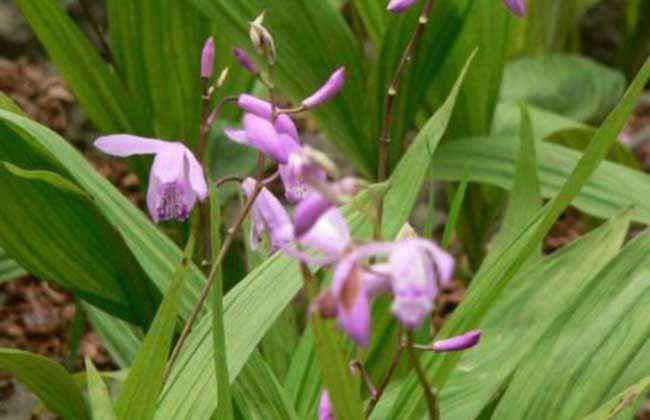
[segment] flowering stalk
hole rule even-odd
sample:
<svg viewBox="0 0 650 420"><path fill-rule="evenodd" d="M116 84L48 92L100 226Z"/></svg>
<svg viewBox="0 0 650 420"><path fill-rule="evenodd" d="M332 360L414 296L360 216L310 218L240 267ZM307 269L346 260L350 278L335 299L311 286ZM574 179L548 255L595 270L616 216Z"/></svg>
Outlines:
<svg viewBox="0 0 650 420"><path fill-rule="evenodd" d="M384 106L384 119L379 144L379 153L378 172L377 177L380 182L385 180L387 176L388 166L388 151L394 114L394 104L398 91L401 79L406 69L407 64L412 61L418 44L428 23L428 18L433 6L434 0L427 0L419 16L417 26L408 44L395 72L388 89Z"/></svg>
<svg viewBox="0 0 650 420"><path fill-rule="evenodd" d="M426 376L426 373L422 366L413 346L415 342L414 336L412 332L407 332L407 347L406 349L411 365L415 371L418 380L423 390L427 404L430 420L439 420L440 418L437 396Z"/></svg>
<svg viewBox="0 0 650 420"><path fill-rule="evenodd" d="M372 396L364 414L368 418L380 400L388 386L399 364L403 352L406 346L406 338L400 326L398 334L396 349L392 359L388 370L376 391L374 396Z"/></svg>

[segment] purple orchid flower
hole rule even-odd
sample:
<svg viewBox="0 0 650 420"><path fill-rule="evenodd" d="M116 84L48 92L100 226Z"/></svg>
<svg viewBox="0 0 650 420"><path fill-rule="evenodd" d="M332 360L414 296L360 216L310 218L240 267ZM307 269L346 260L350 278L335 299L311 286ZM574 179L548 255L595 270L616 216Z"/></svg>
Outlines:
<svg viewBox="0 0 650 420"><path fill-rule="evenodd" d="M525 0L504 0L506 6L516 15L520 17L524 16L526 12L526 7Z"/></svg>
<svg viewBox="0 0 650 420"><path fill-rule="evenodd" d="M293 225L287 212L279 201L268 189L264 187L259 194L251 209L252 215L251 244L253 249L257 249L265 232L269 232L272 252L284 248L294 240L294 232ZM251 178L246 178L242 184L242 188L249 199L254 192L257 181Z"/></svg>
<svg viewBox="0 0 650 420"><path fill-rule="evenodd" d="M260 71L246 51L241 48L233 48L233 54L238 63L252 74L257 75Z"/></svg>
<svg viewBox="0 0 650 420"><path fill-rule="evenodd" d="M394 13L398 13L402 12L406 10L412 6L418 1L416 0L391 0L388 5L387 10Z"/></svg>
<svg viewBox="0 0 650 420"><path fill-rule="evenodd" d="M392 308L393 313L407 328L414 329L418 328L426 316L431 313L435 299L439 292L440 287L448 286L451 280L455 265L453 257L442 250L432 242L416 238L407 238L395 244L393 249L389 256L388 266L392 279L392 290L394 297Z"/></svg>
<svg viewBox="0 0 650 420"><path fill-rule="evenodd" d="M214 65L215 49L214 39L210 36L206 41L202 50L201 59L201 77L205 79L210 79L213 74Z"/></svg>
<svg viewBox="0 0 650 420"><path fill-rule="evenodd" d="M334 72L323 86L310 96L302 101L302 106L307 109L310 109L330 100L343 88L345 81L345 68L341 67Z"/></svg>
<svg viewBox="0 0 650 420"><path fill-rule="evenodd" d="M241 94L238 99L238 106L247 113L253 114L270 121L272 116L272 103L248 94ZM278 133L290 135L296 142L300 142L298 131L292 119L287 114L280 114L276 116L274 125Z"/></svg>
<svg viewBox="0 0 650 420"><path fill-rule="evenodd" d="M146 154L154 154L155 158L150 172L149 187L147 194L147 204L150 215L155 222L172 219L181 220L186 220L197 199L203 201L207 196L208 190L202 167L191 151L183 144L179 142L171 142L123 134L100 137L93 144L103 152L114 156L123 157Z"/></svg>
<svg viewBox="0 0 650 420"><path fill-rule="evenodd" d="M307 197L314 190L309 180L314 180L325 181L327 177L326 172L303 152L303 148L295 148L290 154L286 165L279 165L279 172L284 187L285 197L292 204L298 203Z"/></svg>
<svg viewBox="0 0 650 420"><path fill-rule="evenodd" d="M318 420L334 420L333 408L330 400L329 393L325 390L322 394L319 404L318 413Z"/></svg>
<svg viewBox="0 0 650 420"><path fill-rule="evenodd" d="M287 164L289 159L289 155L300 147L293 137L285 133L279 131L273 126L269 120L250 113L245 115L243 120L244 130L227 128L223 131L230 139L238 143L256 148L280 164Z"/></svg>
<svg viewBox="0 0 650 420"><path fill-rule="evenodd" d="M473 330L464 334L447 339L434 342L432 346L433 350L437 352L449 352L465 350L476 346L480 341L482 334L480 330Z"/></svg>

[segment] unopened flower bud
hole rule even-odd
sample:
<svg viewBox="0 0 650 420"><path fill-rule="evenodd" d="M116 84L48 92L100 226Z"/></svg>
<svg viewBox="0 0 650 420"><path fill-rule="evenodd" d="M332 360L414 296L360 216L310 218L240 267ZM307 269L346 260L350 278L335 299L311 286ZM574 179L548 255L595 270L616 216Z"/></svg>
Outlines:
<svg viewBox="0 0 650 420"><path fill-rule="evenodd" d="M343 87L345 80L345 68L341 67L334 72L323 86L311 96L302 101L302 105L306 108L312 108L332 99Z"/></svg>
<svg viewBox="0 0 650 420"><path fill-rule="evenodd" d="M257 75L259 72L259 70L249 55L243 49L239 48L234 48L233 53L238 63L247 70L254 75Z"/></svg>
<svg viewBox="0 0 650 420"><path fill-rule="evenodd" d="M474 347L479 343L482 334L480 330L473 330L462 335L439 341L434 342L432 347L435 352L448 352L465 350Z"/></svg>
<svg viewBox="0 0 650 420"><path fill-rule="evenodd" d="M525 0L504 0L505 3L508 8L516 15L520 17L524 16L526 12L526 9Z"/></svg>
<svg viewBox="0 0 650 420"><path fill-rule="evenodd" d="M212 37L209 37L206 41L203 48L201 56L201 77L205 79L210 79L213 74L214 65L215 49L214 41Z"/></svg>
<svg viewBox="0 0 650 420"><path fill-rule="evenodd" d="M406 10L412 6L418 1L416 0L391 0L388 5L387 10L394 13L398 13L402 12Z"/></svg>
<svg viewBox="0 0 650 420"><path fill-rule="evenodd" d="M252 44L259 53L264 55L270 65L274 65L276 60L276 50L274 41L272 36L270 33L262 24L266 12L262 12L254 21L250 22L249 34Z"/></svg>

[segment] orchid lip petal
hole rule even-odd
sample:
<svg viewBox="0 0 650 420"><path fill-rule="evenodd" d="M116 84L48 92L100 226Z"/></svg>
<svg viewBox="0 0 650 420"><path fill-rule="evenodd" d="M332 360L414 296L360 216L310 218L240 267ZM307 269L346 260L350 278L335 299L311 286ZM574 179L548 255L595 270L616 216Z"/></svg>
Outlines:
<svg viewBox="0 0 650 420"><path fill-rule="evenodd" d="M465 350L476 346L479 342L482 336L482 332L479 330L473 330L464 334L447 339L434 342L432 347L435 352L447 352Z"/></svg>
<svg viewBox="0 0 650 420"><path fill-rule="evenodd" d="M158 153L167 147L172 143L166 141L126 134L117 134L113 135L103 136L95 140L94 146L103 152L110 155L120 157L126 157L134 155L149 154L154 154Z"/></svg>

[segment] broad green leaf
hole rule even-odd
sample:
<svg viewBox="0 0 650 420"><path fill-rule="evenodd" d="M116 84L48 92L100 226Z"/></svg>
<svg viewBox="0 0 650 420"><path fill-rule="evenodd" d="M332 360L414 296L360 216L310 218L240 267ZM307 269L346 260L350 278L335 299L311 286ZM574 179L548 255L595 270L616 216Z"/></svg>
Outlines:
<svg viewBox="0 0 650 420"><path fill-rule="evenodd" d="M329 1L282 0L243 0L238 2L214 0L193 0L195 4L218 26L218 30L226 36L236 45L251 51L247 24L263 11L266 11L265 25L274 37L278 55L273 75L277 85L284 94L297 103L321 86L335 69L342 66L346 67L346 80L345 87L334 100L312 111L324 132L362 172L369 174L373 172L376 153L375 140L364 135L361 119L356 117L359 110L363 108L364 89L360 51L352 33L340 13ZM244 71L234 66L231 71Z"/></svg>
<svg viewBox="0 0 650 420"><path fill-rule="evenodd" d="M592 413L581 420L607 420L632 418L636 413L637 407L635 403L639 398L643 398L650 388L650 376L648 376L620 393L608 401Z"/></svg>
<svg viewBox="0 0 650 420"><path fill-rule="evenodd" d="M363 22L365 28L373 44L377 45L384 35L388 18L388 14L386 11L386 2L382 0L352 0L351 2Z"/></svg>
<svg viewBox="0 0 650 420"><path fill-rule="evenodd" d="M124 87L100 56L88 40L54 0L17 0L16 3L61 73L73 90L84 110L102 132L138 132L148 122L144 119L140 119L139 106L127 93Z"/></svg>
<svg viewBox="0 0 650 420"><path fill-rule="evenodd" d="M576 121L598 123L604 119L617 103L625 91L625 78L618 72L580 56L561 54L544 54L520 58L508 64L504 74L500 95L502 101L510 102L523 101L535 107L546 110Z"/></svg>
<svg viewBox="0 0 650 420"><path fill-rule="evenodd" d="M447 143L440 146L432 162L433 174L436 180L461 181L467 171L471 181L494 185L506 189L510 189L515 175L516 159L518 141L514 138L502 137L467 139ZM599 166L572 203L577 208L589 214L602 218L611 218L624 208L630 206L634 207L633 220L644 223L650 224L650 176L620 165L605 161ZM579 152L560 146L540 141L537 145L539 179L543 198L555 197L581 156ZM627 188L619 188L623 184Z"/></svg>
<svg viewBox="0 0 650 420"><path fill-rule="evenodd" d="M191 235L185 250L183 257L159 307L153 322L130 368L129 373L121 389L116 404L116 411L120 419L152 419L155 412L157 398L163 384L167 359L173 336L185 279L194 250L195 238Z"/></svg>
<svg viewBox="0 0 650 420"><path fill-rule="evenodd" d="M136 328L130 324L103 311L89 304L84 304L84 309L92 326L93 330L101 339L103 345L117 365L123 368L128 368L132 363L141 344Z"/></svg>
<svg viewBox="0 0 650 420"><path fill-rule="evenodd" d="M117 70L129 88L130 94L147 106L148 115L153 124L153 136L173 140L182 140L191 145L196 144L201 115L202 81L200 77L200 57L203 44L209 33L207 19L193 6L182 0L140 0L127 2L112 0L108 2L109 26L113 51L117 62Z"/></svg>
<svg viewBox="0 0 650 420"><path fill-rule="evenodd" d="M262 420L295 420L299 419L285 391L280 384L267 363L263 359L258 352L254 352L242 370L235 383L234 387L241 397L246 400L248 407L254 414L255 418Z"/></svg>
<svg viewBox="0 0 650 420"><path fill-rule="evenodd" d="M92 418L96 420L117 420L109 391L104 381L89 358L86 358L85 362L89 397L89 403L92 414Z"/></svg>
<svg viewBox="0 0 650 420"><path fill-rule="evenodd" d="M481 411L495 397L522 360L526 359L540 338L552 323L556 316L578 299L580 294L599 271L608 265L618 252L627 232L630 218L629 212L606 224L536 264L530 265L513 279L512 285L497 301L480 325L483 337L479 346L464 354L441 395L442 418L475 419Z"/></svg>
<svg viewBox="0 0 650 420"><path fill-rule="evenodd" d="M606 398L612 386L646 342L650 329L647 319L650 313L650 258L647 251L650 246L650 231L646 231L625 247L614 261L606 266L582 291L575 303L564 308L519 367L495 412L493 419L510 419L548 417L560 420L582 418L598 408ZM540 388L554 392L539 392Z"/></svg>
<svg viewBox="0 0 650 420"><path fill-rule="evenodd" d="M43 126L10 112L0 110L0 120L10 131L0 142L0 160L5 160L23 168L54 171L71 180L90 196L97 207L108 221L120 232L128 248L151 280L161 290L165 290L176 269L182 254L181 250L151 222L145 214L135 206L104 178L67 142L55 133ZM190 272L191 277L187 283L181 313L188 314L205 279L198 268L192 264Z"/></svg>
<svg viewBox="0 0 650 420"><path fill-rule="evenodd" d="M543 139L555 132L566 129L588 129L592 127L555 113L526 104L534 126L534 137L538 139ZM501 101L497 106L492 127L491 135L504 136L514 136L518 135L520 128L519 107L516 103Z"/></svg>
<svg viewBox="0 0 650 420"><path fill-rule="evenodd" d="M8 281L16 279L25 275L27 273L20 266L11 259L9 257L1 247L0 249L0 284Z"/></svg>
<svg viewBox="0 0 650 420"><path fill-rule="evenodd" d="M292 361L285 379L284 386L296 409L302 418L311 418L315 416L315 410L319 400L321 387L320 373L314 352L314 340L311 328L307 327L302 336L293 356Z"/></svg>
<svg viewBox="0 0 650 420"><path fill-rule="evenodd" d="M0 348L0 369L11 372L35 393L48 409L65 419L78 420L89 420L90 418L87 412L83 396L80 389L75 382L72 376L59 364L43 356L13 349Z"/></svg>
<svg viewBox="0 0 650 420"><path fill-rule="evenodd" d="M445 132L453 111L457 96L462 83L476 53L476 51L469 56L463 69L460 73L446 101L421 130L393 172L391 179L391 187L384 199L384 211L386 215L382 221L382 231L385 238L391 238L395 236L409 216L416 201L427 175L427 170L433 157L439 142Z"/></svg>
<svg viewBox="0 0 650 420"><path fill-rule="evenodd" d="M561 213L575 197L606 155L609 147L623 127L630 113L633 109L645 84L650 76L650 60L648 60L618 105L595 134L590 145L557 195L529 223L527 227L494 261L487 269L481 269L479 274L473 281L473 285L461 304L449 319L439 335L448 338L479 326L486 313L535 249ZM400 393L391 410L389 417L397 413L405 419L419 419L423 412L424 405L420 394L416 392L417 382L411 375L401 388ZM433 356L429 354L424 356L422 361L432 378L432 382L437 389L442 389L456 367L461 355L457 353Z"/></svg>
<svg viewBox="0 0 650 420"><path fill-rule="evenodd" d="M302 282L297 264L288 257L277 254L270 257L260 266L254 270L225 296L225 327L230 379L235 378L255 347L289 302L301 288ZM214 392L214 371L203 369L213 356L209 338L211 324L205 316L195 327L177 361L164 392L157 413L157 419L209 418L215 409ZM419 188L424 181L429 162L411 152L410 160L425 167L412 169L405 166L391 178L409 192L402 195L390 192L396 187L392 185L384 199L390 204L385 208L385 220L390 221L388 228L396 234L409 216L410 210L405 208L413 205ZM446 107L439 111L428 125L430 132L421 136L419 142L413 150L420 150L421 155L430 156L428 140L435 146L442 135L451 113L450 107L453 102L453 93ZM351 231L358 237L367 237L372 228L360 218L359 213L353 213L352 209L363 209L364 205L359 197L346 211ZM364 200L375 200L376 194L369 193L361 195ZM413 169L418 178L411 178ZM374 186L381 190L385 186ZM404 196L410 197L405 203ZM252 306L256 311L249 311Z"/></svg>
<svg viewBox="0 0 650 420"><path fill-rule="evenodd" d="M500 2L469 0L441 0L435 2L427 28L420 42L414 61L406 71L400 86L395 108L391 144L391 166L395 165L402 154L406 132L415 126L419 110L429 114L445 100L449 88L463 68L469 55L478 48L473 66L468 72L466 82L459 95L457 108L453 113L450 130L455 136L488 134L497 95L507 46L506 42L508 23L511 19L507 10ZM371 76L374 83L371 96L372 100L370 112L371 138L377 141L384 113L383 106L388 86L407 43L417 24L417 15L424 2L419 2L419 6L389 19L387 25L390 29L385 36L380 50L376 72Z"/></svg>
<svg viewBox="0 0 650 420"><path fill-rule="evenodd" d="M41 170L29 171L5 162L0 164L0 189L3 199L0 205L0 243L23 267L41 278L54 282L91 303L122 318L143 326L148 325L153 313L157 298L150 294L147 277L128 250L122 238L116 230L110 226L90 198L73 183L54 172ZM0 129L4 139L0 144L0 159L12 159L6 146L17 140L5 126L1 124Z"/></svg>

